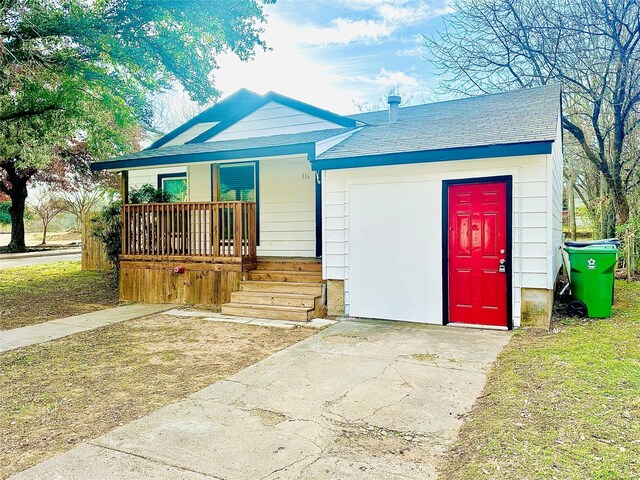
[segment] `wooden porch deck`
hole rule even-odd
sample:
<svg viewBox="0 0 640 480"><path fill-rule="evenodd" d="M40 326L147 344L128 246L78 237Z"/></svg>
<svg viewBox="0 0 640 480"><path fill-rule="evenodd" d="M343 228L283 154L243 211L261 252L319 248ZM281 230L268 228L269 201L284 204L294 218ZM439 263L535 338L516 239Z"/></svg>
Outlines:
<svg viewBox="0 0 640 480"><path fill-rule="evenodd" d="M322 281L321 261L315 258L297 257L257 257L256 205L252 202L192 202L183 203L129 204L122 207L122 221L123 225L120 285L120 299L148 303L209 304L220 305L232 302L232 294L240 291L242 282L253 281L263 283L246 288L269 288L269 282L290 282L286 289L291 290L296 283L314 283L311 302L316 309L317 288ZM277 286L278 295L274 302L282 301L282 295L306 295L306 292L286 292ZM310 298L297 297L305 301L299 307L308 305ZM264 295L250 295L247 297L264 299ZM298 308L298 305L278 305L273 306ZM285 301L294 301L294 297L286 297Z"/></svg>

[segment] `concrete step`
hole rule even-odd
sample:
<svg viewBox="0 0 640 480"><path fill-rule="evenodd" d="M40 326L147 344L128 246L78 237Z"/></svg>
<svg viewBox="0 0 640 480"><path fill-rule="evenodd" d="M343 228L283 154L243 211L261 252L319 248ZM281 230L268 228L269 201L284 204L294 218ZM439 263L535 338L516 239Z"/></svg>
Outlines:
<svg viewBox="0 0 640 480"><path fill-rule="evenodd" d="M310 272L322 272L322 263L318 261L309 261L301 262L303 261L269 260L260 261L259 259L256 268L258 270L291 271Z"/></svg>
<svg viewBox="0 0 640 480"><path fill-rule="evenodd" d="M251 270L247 275L249 280L287 282L297 282L318 283L322 283L322 276L321 272L290 271L262 270Z"/></svg>
<svg viewBox="0 0 640 480"><path fill-rule="evenodd" d="M301 307L262 305L229 303L222 305L221 310L222 314L227 315L261 318L297 321L306 322L310 320L313 314L313 309Z"/></svg>
<svg viewBox="0 0 640 480"><path fill-rule="evenodd" d="M238 304L270 305L279 306L288 306L306 308L316 308L316 303L321 297L310 294L293 294L266 292L254 292L240 291L231 294L231 303Z"/></svg>
<svg viewBox="0 0 640 480"><path fill-rule="evenodd" d="M302 282L260 281L240 281L240 291L245 292L260 292L275 293L298 294L307 294L316 296L320 296L322 293L322 285L318 283Z"/></svg>

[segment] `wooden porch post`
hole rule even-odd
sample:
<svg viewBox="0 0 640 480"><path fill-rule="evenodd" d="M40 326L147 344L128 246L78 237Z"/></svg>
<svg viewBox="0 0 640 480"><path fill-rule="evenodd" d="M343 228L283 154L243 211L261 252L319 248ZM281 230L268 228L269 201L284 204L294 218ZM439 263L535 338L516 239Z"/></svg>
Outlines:
<svg viewBox="0 0 640 480"><path fill-rule="evenodd" d="M119 174L119 184L122 203L123 205L129 203L128 194L129 186L128 175L128 171L120 171Z"/></svg>
<svg viewBox="0 0 640 480"><path fill-rule="evenodd" d="M128 254L127 244L127 240L129 229L129 225L126 223L128 219L125 213L125 205L127 205L129 201L128 196L129 185L128 178L128 171L122 171L119 173L119 177L121 200L122 205L121 208L121 223L122 227L121 236L121 254Z"/></svg>
<svg viewBox="0 0 640 480"><path fill-rule="evenodd" d="M242 239L243 225L243 221L242 208L243 204L240 202L233 202L233 224L234 236L233 240L234 256L242 258L243 254Z"/></svg>

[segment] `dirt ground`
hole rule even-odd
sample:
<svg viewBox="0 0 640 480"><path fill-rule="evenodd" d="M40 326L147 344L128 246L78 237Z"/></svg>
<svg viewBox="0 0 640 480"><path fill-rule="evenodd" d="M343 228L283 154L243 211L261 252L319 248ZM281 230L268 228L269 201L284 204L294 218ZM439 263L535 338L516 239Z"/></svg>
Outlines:
<svg viewBox="0 0 640 480"><path fill-rule="evenodd" d="M94 311L114 306L119 303L117 274L113 272L82 271L79 260L75 262L60 262L22 267L0 269L0 330L10 329Z"/></svg>
<svg viewBox="0 0 640 480"><path fill-rule="evenodd" d="M283 329L213 322L195 318L180 318L158 315L113 325L44 344L24 348L0 355L0 478L4 478L68 449L81 442L95 437L180 399L208 385L224 378L274 353L313 334L315 330L305 328Z"/></svg>

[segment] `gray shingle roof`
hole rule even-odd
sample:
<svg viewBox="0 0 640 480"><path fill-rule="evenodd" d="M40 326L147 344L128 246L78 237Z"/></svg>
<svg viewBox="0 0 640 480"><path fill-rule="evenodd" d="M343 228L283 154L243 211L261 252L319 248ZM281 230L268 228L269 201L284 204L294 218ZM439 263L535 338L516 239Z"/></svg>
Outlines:
<svg viewBox="0 0 640 480"><path fill-rule="evenodd" d="M556 138L560 108L560 87L555 85L462 99L400 108L398 123L388 124L388 111L373 112L349 116L354 119L367 123L366 127L328 150L318 157L319 160L396 153L491 145L499 145L543 141L552 141Z"/></svg>
<svg viewBox="0 0 640 480"><path fill-rule="evenodd" d="M502 145L555 140L557 132L560 109L560 86L546 86L536 88L401 108L398 123L388 124L388 110L353 115L349 117L367 124L352 135L318 156L317 160L325 160L387 154L480 146ZM128 166L134 166L136 160L284 146L317 142L355 129L347 127L334 129L233 140L189 144L149 149L95 164L95 169L116 168L118 161L127 161ZM165 163L176 163L175 159L167 158Z"/></svg>
<svg viewBox="0 0 640 480"><path fill-rule="evenodd" d="M165 157L170 156L218 152L279 146L292 145L316 142L353 130L349 128L334 129L288 134L242 139L189 144L180 145L150 149L111 159L109 162L115 161Z"/></svg>

